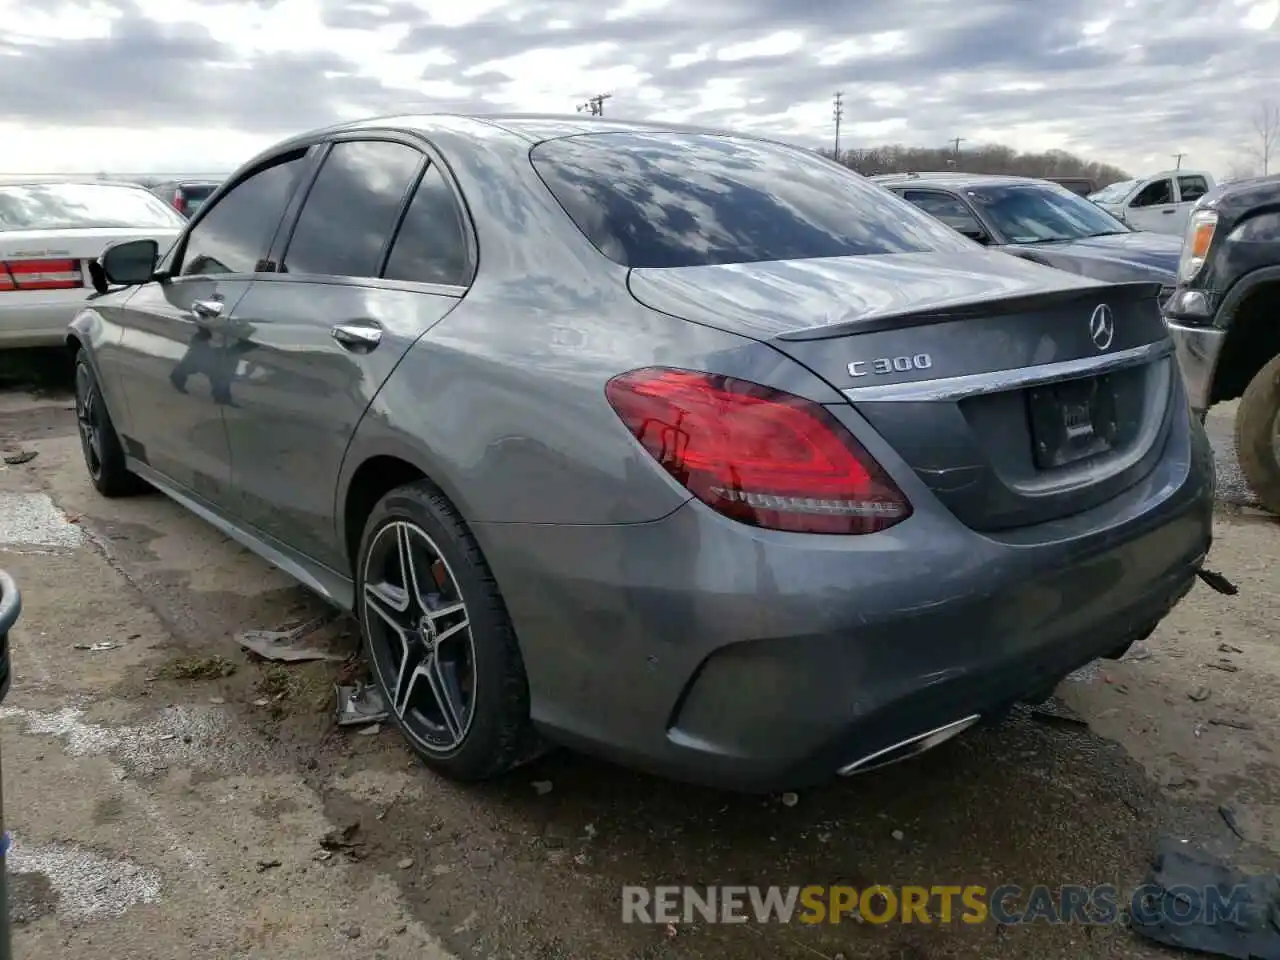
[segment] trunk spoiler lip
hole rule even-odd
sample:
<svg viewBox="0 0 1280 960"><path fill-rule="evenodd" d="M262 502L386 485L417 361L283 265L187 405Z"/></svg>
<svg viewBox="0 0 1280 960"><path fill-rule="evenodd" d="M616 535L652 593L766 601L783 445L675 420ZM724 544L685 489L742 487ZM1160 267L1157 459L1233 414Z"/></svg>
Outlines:
<svg viewBox="0 0 1280 960"><path fill-rule="evenodd" d="M1156 300L1163 285L1158 282L1144 280L1045 290L920 310L907 309L874 314L867 317L780 334L772 338L775 342L797 342L833 339L858 334L878 332L957 321L1011 315L1049 307L1061 307L1079 303L1090 306L1119 299L1139 301Z"/></svg>

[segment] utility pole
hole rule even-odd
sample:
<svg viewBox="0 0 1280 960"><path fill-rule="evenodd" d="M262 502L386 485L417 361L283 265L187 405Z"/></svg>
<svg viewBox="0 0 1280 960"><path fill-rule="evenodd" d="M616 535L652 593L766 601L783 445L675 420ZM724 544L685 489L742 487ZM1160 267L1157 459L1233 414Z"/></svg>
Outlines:
<svg viewBox="0 0 1280 960"><path fill-rule="evenodd" d="M959 147L962 142L966 142L966 138L956 137L950 141L953 145L953 153L956 158L958 158L960 153Z"/></svg>
<svg viewBox="0 0 1280 960"><path fill-rule="evenodd" d="M611 98L613 94L603 93L588 98L584 103L577 105L577 112L587 112L593 116L603 116L603 105L604 101Z"/></svg>
<svg viewBox="0 0 1280 960"><path fill-rule="evenodd" d="M1180 169L1182 160L1185 155L1184 153L1177 153L1173 155L1176 160L1176 169Z"/></svg>
<svg viewBox="0 0 1280 960"><path fill-rule="evenodd" d="M840 131L843 113L842 91L838 91L834 94L833 101L833 115L835 123L834 152L834 159L839 163L840 157Z"/></svg>

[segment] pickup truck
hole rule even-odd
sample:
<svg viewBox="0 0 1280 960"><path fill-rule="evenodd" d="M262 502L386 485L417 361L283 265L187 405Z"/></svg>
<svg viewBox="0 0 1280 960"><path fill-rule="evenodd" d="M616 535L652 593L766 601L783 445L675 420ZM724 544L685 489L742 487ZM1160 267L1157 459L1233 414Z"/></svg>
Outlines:
<svg viewBox="0 0 1280 960"><path fill-rule="evenodd" d="M1236 445L1242 473L1265 508L1280 514L1280 174L1219 185L1195 203L1186 228L1175 290L1165 302L1164 312L1192 407L1203 417L1211 405L1240 398L1235 424Z"/></svg>
<svg viewBox="0 0 1280 960"><path fill-rule="evenodd" d="M1090 200L1135 230L1181 235L1185 231L1190 211L1195 203L1217 185L1209 172L1184 168L1164 171L1147 177L1114 183L1088 196Z"/></svg>

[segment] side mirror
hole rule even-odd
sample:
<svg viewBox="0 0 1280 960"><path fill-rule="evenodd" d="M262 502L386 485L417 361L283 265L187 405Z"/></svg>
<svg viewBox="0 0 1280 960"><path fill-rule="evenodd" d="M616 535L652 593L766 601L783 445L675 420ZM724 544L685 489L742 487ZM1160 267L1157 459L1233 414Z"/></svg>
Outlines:
<svg viewBox="0 0 1280 960"><path fill-rule="evenodd" d="M152 279L159 256L159 247L156 241L148 239L121 242L109 246L98 260L105 278L111 284L129 286L143 284Z"/></svg>

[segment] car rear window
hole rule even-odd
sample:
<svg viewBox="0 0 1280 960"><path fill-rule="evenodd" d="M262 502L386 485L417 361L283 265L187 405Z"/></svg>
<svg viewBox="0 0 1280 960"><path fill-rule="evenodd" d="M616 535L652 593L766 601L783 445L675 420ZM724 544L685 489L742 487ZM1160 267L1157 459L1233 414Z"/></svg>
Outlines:
<svg viewBox="0 0 1280 960"><path fill-rule="evenodd" d="M535 169L581 231L606 256L625 267L660 268L798 259L972 249L971 243L906 202L838 164L798 148L737 137L702 134L606 132L543 141L530 152Z"/></svg>
<svg viewBox="0 0 1280 960"><path fill-rule="evenodd" d="M217 185L186 185L181 189L190 212L194 213L215 190Z"/></svg>
<svg viewBox="0 0 1280 960"><path fill-rule="evenodd" d="M118 227L167 228L184 225L183 218L145 189L105 184L47 183L0 186L0 231L40 229L85 229Z"/></svg>

